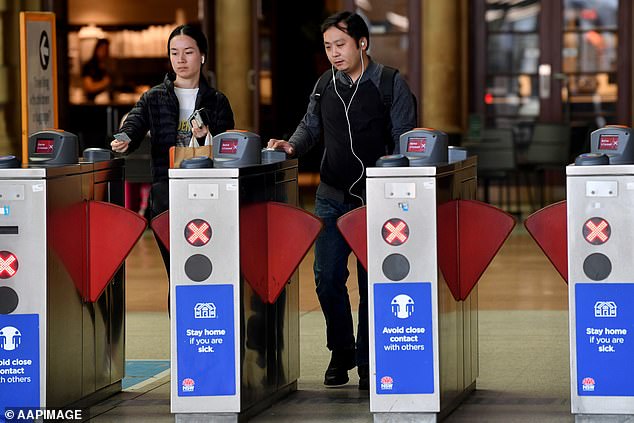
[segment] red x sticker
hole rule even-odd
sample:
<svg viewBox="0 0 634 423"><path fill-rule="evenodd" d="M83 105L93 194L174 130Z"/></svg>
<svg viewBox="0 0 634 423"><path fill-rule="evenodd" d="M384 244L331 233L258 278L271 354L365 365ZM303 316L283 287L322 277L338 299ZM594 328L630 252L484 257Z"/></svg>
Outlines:
<svg viewBox="0 0 634 423"><path fill-rule="evenodd" d="M185 228L184 234L186 239L188 243L194 246L202 246L207 244L210 240L212 236L212 232L211 227L207 222L201 219L194 219L187 224Z"/></svg>
<svg viewBox="0 0 634 423"><path fill-rule="evenodd" d="M609 223L605 219L598 217L593 217L585 222L583 229L583 235L585 240L591 244L595 245L599 245L607 242L610 237L611 233L611 229Z"/></svg>
<svg viewBox="0 0 634 423"><path fill-rule="evenodd" d="M409 229L407 224L403 220L396 218L389 220L385 222L382 228L382 236L385 241L390 245L397 246L402 244L408 240L409 234Z"/></svg>
<svg viewBox="0 0 634 423"><path fill-rule="evenodd" d="M12 253L8 251L0 251L0 278L7 279L13 276L17 273L18 267L18 261L16 256Z"/></svg>

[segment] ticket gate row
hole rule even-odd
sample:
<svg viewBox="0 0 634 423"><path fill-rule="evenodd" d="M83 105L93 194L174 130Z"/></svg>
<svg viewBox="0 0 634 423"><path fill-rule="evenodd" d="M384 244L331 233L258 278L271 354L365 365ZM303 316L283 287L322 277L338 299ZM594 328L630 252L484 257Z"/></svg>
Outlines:
<svg viewBox="0 0 634 423"><path fill-rule="evenodd" d="M13 156L0 159L0 409L11 407L64 407L86 401L93 402L119 391L124 372L124 309L125 279L123 261L146 227L146 221L123 207L123 163L121 159L110 160L110 155L97 151L86 151L83 160L78 160L78 145L76 136L60 131L41 131L29 137L29 166L21 166Z"/></svg>
<svg viewBox="0 0 634 423"><path fill-rule="evenodd" d="M609 126L595 131L591 134L591 152L579 156L572 165L567 166L567 200L550 206L531 215L525 223L528 230L568 284L569 298L571 396L572 411L577 422L625 422L634 420L634 338L634 264L631 245L634 239L634 144L631 140L631 127Z"/></svg>
<svg viewBox="0 0 634 423"><path fill-rule="evenodd" d="M297 275L291 276L322 227L317 219L294 207L297 203L297 163L282 156L264 163L257 135L241 132L229 132L213 137L214 159L196 158L183 162L180 169L170 169L170 211L152 221L153 230L170 250L171 262L172 363L171 407L178 421L235 421L252 414L297 387L299 351ZM477 292L475 283L512 229L514 218L489 206L470 201L476 193L476 161L460 151L448 149L446 135L434 130L420 130L404 135L402 149L410 154L380 159L378 168L368 169L368 206L342 217L340 229L370 274L371 354L371 407L379 420L396 411L402 419L409 415L434 421L438 412L447 413L474 389L477 372ZM469 215L480 224L492 224L486 241L475 242L473 227L469 235ZM461 264L461 256L470 258Z"/></svg>
<svg viewBox="0 0 634 423"><path fill-rule="evenodd" d="M172 410L179 422L213 418L234 420L256 412L295 388L299 372L298 282L295 270L322 227L319 220L293 206L297 204L297 163L270 151L261 152L255 134L231 131L214 139L214 160L199 157L184 161L180 169L170 169L170 203L176 206L153 227L171 250ZM0 177L0 194L8 203L3 209L7 224L1 232L9 241L2 257L3 288L0 339L2 375L14 375L3 387L0 405L61 407L118 390L123 373L123 274L115 272L146 225L136 214L92 200L122 201L121 163L115 160L67 165L67 146L77 142L62 142L70 133L44 133L30 140L30 156L40 167L7 169ZM372 411L384 411L436 415L462 399L474 386L477 369L477 293L471 289L507 234L500 230L496 245L478 265L462 266L459 260L465 244L464 209L476 206L450 200L475 196L475 159L448 160L445 134L424 130L405 138L409 157L389 157L381 162L386 168L368 172L367 251L378 259L367 261L371 282L373 342L387 333L392 350L380 339L372 350ZM393 254L377 248L371 226L397 209L395 217L381 223L382 241ZM394 359L403 361L402 368L383 370ZM450 236L438 238L437 224ZM372 267L374 262L383 263L380 272ZM374 305L387 299L389 308ZM379 354L401 350L405 355ZM506 219L506 230L510 231L513 222ZM430 165L411 168L405 164ZM29 256L27 250L41 253Z"/></svg>

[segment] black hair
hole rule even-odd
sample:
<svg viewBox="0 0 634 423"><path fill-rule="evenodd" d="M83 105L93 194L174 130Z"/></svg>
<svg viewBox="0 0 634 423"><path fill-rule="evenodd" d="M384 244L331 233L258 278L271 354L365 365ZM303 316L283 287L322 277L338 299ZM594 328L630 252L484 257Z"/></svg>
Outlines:
<svg viewBox="0 0 634 423"><path fill-rule="evenodd" d="M188 36L194 39L201 53L206 59L207 55L208 44L207 39L203 32L198 28L188 24L178 26L172 31L168 39L167 45L167 49L168 57L170 56L170 47L171 41L175 36L184 35Z"/></svg>
<svg viewBox="0 0 634 423"><path fill-rule="evenodd" d="M109 46L110 44L109 40L106 38L98 38L96 42L91 59L96 60L97 60L97 52L99 48L103 45Z"/></svg>
<svg viewBox="0 0 634 423"><path fill-rule="evenodd" d="M332 27L335 27L352 37L356 42L358 48L360 39L365 37L367 41L366 42L368 49L370 43L369 30L367 25L363 19L359 14L347 11L343 11L332 15L325 19L321 26L321 30L322 34Z"/></svg>

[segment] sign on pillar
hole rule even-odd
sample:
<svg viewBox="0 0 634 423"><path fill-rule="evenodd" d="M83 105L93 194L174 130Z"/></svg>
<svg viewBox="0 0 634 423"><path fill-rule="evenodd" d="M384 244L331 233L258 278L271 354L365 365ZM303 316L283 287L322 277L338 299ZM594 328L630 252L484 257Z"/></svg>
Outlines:
<svg viewBox="0 0 634 423"><path fill-rule="evenodd" d="M46 12L20 12L20 23L21 100L22 136L22 162L26 164L28 160L28 150L27 139L33 133L43 129L58 128L58 115L57 60L55 14Z"/></svg>
<svg viewBox="0 0 634 423"><path fill-rule="evenodd" d="M578 283L575 287L576 320L577 376L577 392L579 396L634 396L634 347L632 332L634 325L634 284Z"/></svg>
<svg viewBox="0 0 634 423"><path fill-rule="evenodd" d="M0 403L5 407L36 407L40 405L40 367L39 316L35 314L22 314L20 315L0 315Z"/></svg>
<svg viewBox="0 0 634 423"><path fill-rule="evenodd" d="M176 294L178 299L176 316L177 320L178 376L178 396L211 396L236 395L234 336L234 308L233 285L201 285L199 286L176 286Z"/></svg>
<svg viewBox="0 0 634 423"><path fill-rule="evenodd" d="M431 283L375 283L374 289L375 348L376 362L376 394L430 394L434 392L434 367L431 304Z"/></svg>

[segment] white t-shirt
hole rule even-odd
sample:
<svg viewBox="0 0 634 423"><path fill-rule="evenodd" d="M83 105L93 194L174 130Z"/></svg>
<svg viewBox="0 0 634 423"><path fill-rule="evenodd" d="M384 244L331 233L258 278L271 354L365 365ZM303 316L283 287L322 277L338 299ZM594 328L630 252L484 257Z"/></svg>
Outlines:
<svg viewBox="0 0 634 423"><path fill-rule="evenodd" d="M195 109L196 98L199 88L195 88L191 89L174 87L175 93L178 99L179 105L179 122L177 132L176 146L188 146L192 136L192 132L190 123L188 119L191 117Z"/></svg>

